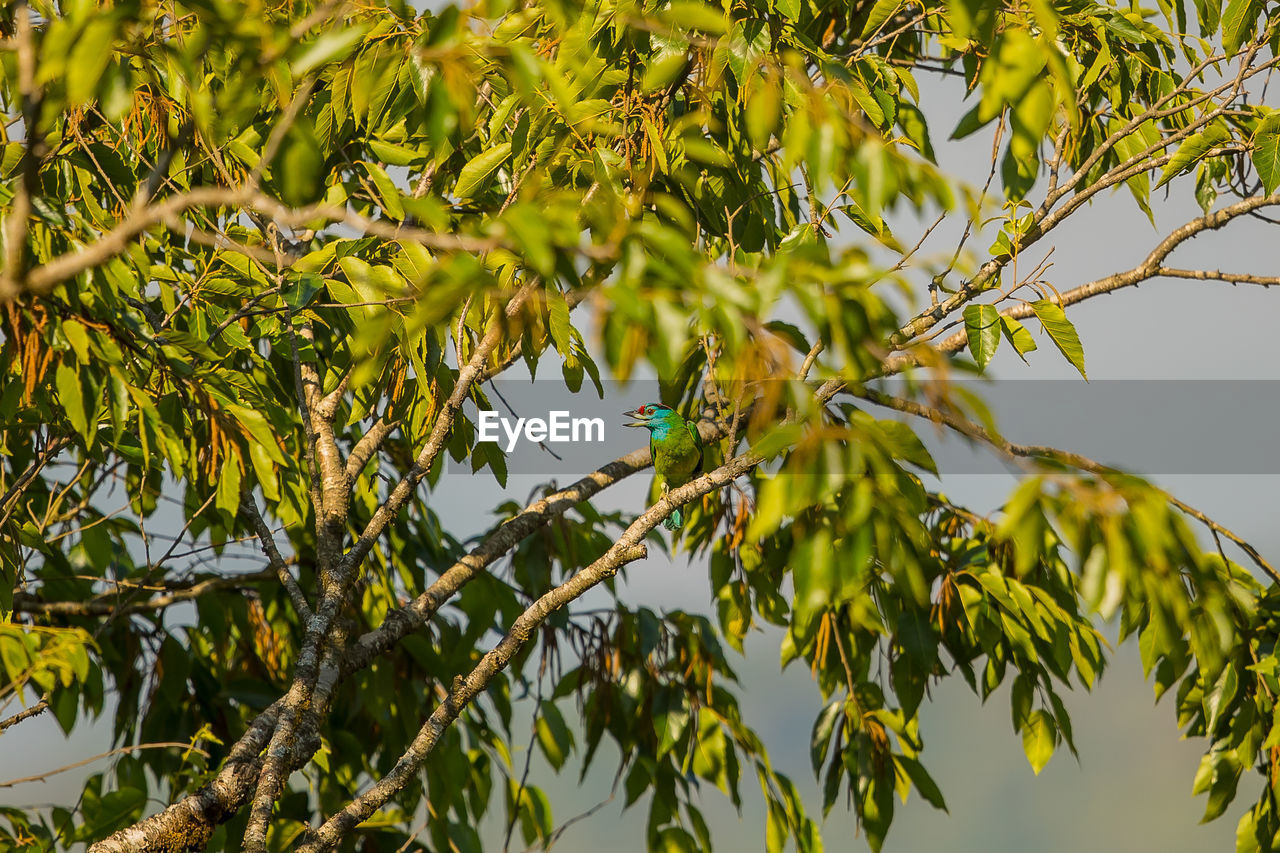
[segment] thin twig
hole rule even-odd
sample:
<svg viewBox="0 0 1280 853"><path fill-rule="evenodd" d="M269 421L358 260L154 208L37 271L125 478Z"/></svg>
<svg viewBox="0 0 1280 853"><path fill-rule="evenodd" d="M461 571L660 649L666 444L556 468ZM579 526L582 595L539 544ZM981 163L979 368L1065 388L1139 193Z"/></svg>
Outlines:
<svg viewBox="0 0 1280 853"><path fill-rule="evenodd" d="M27 719L37 716L50 708L47 693L39 702L24 710L0 721L0 733L17 724L22 722Z"/></svg>
<svg viewBox="0 0 1280 853"><path fill-rule="evenodd" d="M71 764L40 774L13 779L5 782L0 782L0 788L5 788L36 781L45 782L48 777L81 767L96 761L118 755L145 749L168 748L178 748L197 753L207 758L209 753L188 743L176 742L156 742L158 743L141 744L123 747L93 756Z"/></svg>

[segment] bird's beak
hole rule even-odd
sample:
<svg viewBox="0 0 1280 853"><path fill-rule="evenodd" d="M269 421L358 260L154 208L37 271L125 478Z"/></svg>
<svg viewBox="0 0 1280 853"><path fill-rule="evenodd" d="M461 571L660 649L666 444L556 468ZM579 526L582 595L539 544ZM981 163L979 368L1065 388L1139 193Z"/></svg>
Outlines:
<svg viewBox="0 0 1280 853"><path fill-rule="evenodd" d="M639 412L638 410L622 412L625 416L637 419L637 420L623 424L625 427L647 427L647 423Z"/></svg>

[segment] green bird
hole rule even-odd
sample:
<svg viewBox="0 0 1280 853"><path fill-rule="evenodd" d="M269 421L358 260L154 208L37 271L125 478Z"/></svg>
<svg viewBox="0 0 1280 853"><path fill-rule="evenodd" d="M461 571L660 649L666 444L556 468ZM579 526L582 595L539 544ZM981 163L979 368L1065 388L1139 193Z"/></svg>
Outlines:
<svg viewBox="0 0 1280 853"><path fill-rule="evenodd" d="M647 428L650 434L650 447L656 474L664 497L669 490L685 484L703 469L703 445L696 426L665 405L650 403L623 414L636 419L624 426ZM676 530L682 526L682 515L678 507L662 523L667 530Z"/></svg>

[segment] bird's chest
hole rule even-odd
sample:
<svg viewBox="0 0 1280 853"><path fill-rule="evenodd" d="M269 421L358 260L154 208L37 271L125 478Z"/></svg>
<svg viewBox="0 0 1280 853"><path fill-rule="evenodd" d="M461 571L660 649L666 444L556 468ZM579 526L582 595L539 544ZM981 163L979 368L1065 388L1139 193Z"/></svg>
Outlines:
<svg viewBox="0 0 1280 853"><path fill-rule="evenodd" d="M699 460L696 449L691 440L681 441L679 436L671 432L660 434L656 431L650 437L650 446L654 461L655 470L668 486L677 486L687 482L696 468Z"/></svg>

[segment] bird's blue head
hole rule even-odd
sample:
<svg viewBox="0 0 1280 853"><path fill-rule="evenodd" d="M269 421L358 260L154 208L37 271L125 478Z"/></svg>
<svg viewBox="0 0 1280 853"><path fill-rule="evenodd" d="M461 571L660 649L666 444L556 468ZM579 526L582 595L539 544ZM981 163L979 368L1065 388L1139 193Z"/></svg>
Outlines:
<svg viewBox="0 0 1280 853"><path fill-rule="evenodd" d="M632 411L624 412L627 416L636 419L624 425L628 427L646 428L657 438L662 439L671 428L679 424L680 416L670 407L657 403L650 403L641 406Z"/></svg>

